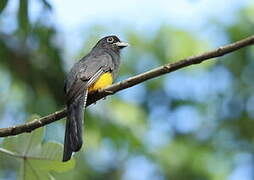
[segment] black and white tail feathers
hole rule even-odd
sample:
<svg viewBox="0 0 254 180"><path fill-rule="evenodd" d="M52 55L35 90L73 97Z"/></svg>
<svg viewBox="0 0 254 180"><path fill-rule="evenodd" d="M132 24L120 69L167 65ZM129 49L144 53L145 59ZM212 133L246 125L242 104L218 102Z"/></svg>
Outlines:
<svg viewBox="0 0 254 180"><path fill-rule="evenodd" d="M86 90L83 95L82 95L69 104L67 104L67 117L65 135L64 145L63 160L64 162L70 160L71 157L73 152L76 152L80 150L82 146L83 142L82 137L84 113L84 110L86 103L88 91Z"/></svg>

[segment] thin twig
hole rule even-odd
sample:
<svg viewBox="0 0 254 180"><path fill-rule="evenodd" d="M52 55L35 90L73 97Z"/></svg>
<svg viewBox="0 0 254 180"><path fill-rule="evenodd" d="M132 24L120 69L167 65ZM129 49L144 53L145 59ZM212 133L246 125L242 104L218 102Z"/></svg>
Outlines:
<svg viewBox="0 0 254 180"><path fill-rule="evenodd" d="M109 95L115 94L117 92L126 89L150 79L155 78L164 74L172 72L177 70L194 64L198 64L202 62L213 58L222 56L229 53L233 52L244 47L249 46L254 44L254 35L249 37L241 40L218 48L212 51L207 52L197 56L188 57L188 58L180 60L179 61L161 66L146 72L132 77L110 86L99 92L92 94L88 96L87 106L94 103L99 100ZM38 128L66 117L67 112L66 108L49 115L32 121L21 125L5 128L0 128L0 137L4 137L14 135L20 134L26 132L30 132Z"/></svg>

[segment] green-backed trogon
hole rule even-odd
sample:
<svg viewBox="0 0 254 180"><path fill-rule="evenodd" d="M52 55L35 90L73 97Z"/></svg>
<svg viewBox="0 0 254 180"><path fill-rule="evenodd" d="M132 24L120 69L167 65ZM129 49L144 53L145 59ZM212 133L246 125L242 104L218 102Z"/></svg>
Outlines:
<svg viewBox="0 0 254 180"><path fill-rule="evenodd" d="M86 101L89 93L105 88L107 86L111 85L116 76L119 69L120 61L120 50L129 45L121 41L120 41L118 37L113 35L102 38L92 49L88 54L76 63L74 65L68 74L65 83L65 87L64 89L66 98L67 110L67 117L65 135L64 146L63 161L68 161L71 157L73 152L79 151L83 143L82 136L83 123L84 115L84 108L86 105Z"/></svg>

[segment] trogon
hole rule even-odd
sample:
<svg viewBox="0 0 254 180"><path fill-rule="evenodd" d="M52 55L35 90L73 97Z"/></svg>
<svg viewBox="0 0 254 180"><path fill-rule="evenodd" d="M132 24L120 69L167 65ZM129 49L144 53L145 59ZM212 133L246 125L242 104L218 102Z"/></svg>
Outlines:
<svg viewBox="0 0 254 180"><path fill-rule="evenodd" d="M74 64L72 68L68 74L66 79L64 89L66 98L67 110L67 119L66 124L64 144L63 161L67 161L71 159L72 153L80 150L83 142L82 138L82 134L84 114L84 108L86 105L86 101L89 93L105 88L107 86L111 85L116 76L119 69L120 61L120 50L129 45L128 43L122 42L117 36L113 35L105 37L98 41L98 42L87 55L80 60Z"/></svg>

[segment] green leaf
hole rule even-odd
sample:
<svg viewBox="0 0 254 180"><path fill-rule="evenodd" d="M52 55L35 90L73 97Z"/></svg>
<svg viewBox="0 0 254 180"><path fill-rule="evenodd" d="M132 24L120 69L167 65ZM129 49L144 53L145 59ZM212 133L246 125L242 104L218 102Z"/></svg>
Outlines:
<svg viewBox="0 0 254 180"><path fill-rule="evenodd" d="M0 13L3 11L7 4L8 0L1 0L0 5Z"/></svg>
<svg viewBox="0 0 254 180"><path fill-rule="evenodd" d="M27 32L29 27L29 23L28 10L28 0L21 0L19 1L20 5L19 3L18 17L19 27L25 32Z"/></svg>
<svg viewBox="0 0 254 180"><path fill-rule="evenodd" d="M40 128L29 134L22 134L18 136L14 137L7 138L3 141L2 148L0 148L0 152L4 153L4 154L12 156L21 160L21 164L20 168L19 179L25 180L42 179L55 179L50 175L50 171L54 171L61 172L67 171L71 169L75 166L75 162L73 159L65 163L61 162L63 148L61 144L54 142L47 142L42 144L43 136L44 132L44 128Z"/></svg>

